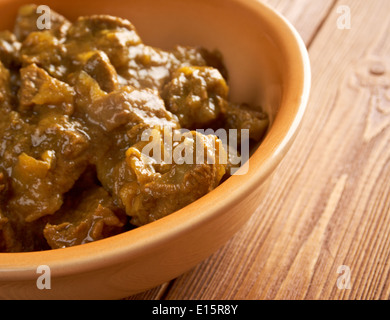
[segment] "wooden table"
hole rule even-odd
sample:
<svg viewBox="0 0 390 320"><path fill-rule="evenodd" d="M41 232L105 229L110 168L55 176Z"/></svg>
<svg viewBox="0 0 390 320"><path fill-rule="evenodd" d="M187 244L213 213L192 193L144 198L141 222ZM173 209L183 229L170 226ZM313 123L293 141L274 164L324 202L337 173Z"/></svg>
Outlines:
<svg viewBox="0 0 390 320"><path fill-rule="evenodd" d="M133 296L128 299L386 299L390 298L390 66L390 0L266 0L270 4L286 16L299 31L307 45L311 59L313 77L311 98L301 131L289 154L278 168L259 208L247 225L219 251L189 272L170 282L146 292Z"/></svg>

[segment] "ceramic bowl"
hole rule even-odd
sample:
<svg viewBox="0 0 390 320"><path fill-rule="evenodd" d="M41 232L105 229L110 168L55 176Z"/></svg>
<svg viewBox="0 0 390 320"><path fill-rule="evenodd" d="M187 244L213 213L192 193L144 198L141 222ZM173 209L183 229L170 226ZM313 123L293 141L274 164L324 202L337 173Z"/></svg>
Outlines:
<svg viewBox="0 0 390 320"><path fill-rule="evenodd" d="M78 16L103 13L129 19L136 27L145 43L166 49L172 48L175 44L203 46L210 49L218 49L222 52L230 76L231 100L263 106L272 120L270 128L264 140L250 158L247 174L233 176L207 195L181 210L150 224L107 239L69 248L41 252L21 253L0 253L0 299L119 299L151 288L174 278L189 270L209 256L224 244L244 225L259 206L272 172L284 157L296 136L307 104L310 88L310 64L305 46L297 32L281 15L259 1L249 0L154 0L66 1L52 0L49 7L74 21ZM18 7L29 1L13 0L0 0L0 30L12 27ZM42 265L50 268L50 289L39 289L36 282L43 271L37 268Z"/></svg>

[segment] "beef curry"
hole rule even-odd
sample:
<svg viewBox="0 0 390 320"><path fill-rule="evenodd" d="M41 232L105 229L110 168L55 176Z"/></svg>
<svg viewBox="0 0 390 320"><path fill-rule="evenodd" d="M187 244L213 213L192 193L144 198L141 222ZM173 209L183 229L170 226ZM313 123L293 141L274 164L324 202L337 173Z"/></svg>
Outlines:
<svg viewBox="0 0 390 320"><path fill-rule="evenodd" d="M186 206L217 187L229 174L228 169L231 164L220 161L218 155L224 152L229 154L217 136L203 134L195 130L203 128L248 129L251 141L260 141L268 125L267 115L246 105L229 102L228 74L220 53L209 51L203 48L178 46L167 51L144 44L133 25L127 20L106 15L82 16L72 23L52 10L50 29L40 30L37 26L38 15L36 5L28 5L20 8L13 31L0 31L0 252L36 251L68 247L102 239L157 220ZM200 142L201 148L214 148L212 163L158 163L142 152L147 142L140 138L146 129L161 142L161 149L165 148L162 132L167 128L179 132L179 139L185 140L189 148L195 148L195 141ZM180 133L182 128L188 129L187 133Z"/></svg>

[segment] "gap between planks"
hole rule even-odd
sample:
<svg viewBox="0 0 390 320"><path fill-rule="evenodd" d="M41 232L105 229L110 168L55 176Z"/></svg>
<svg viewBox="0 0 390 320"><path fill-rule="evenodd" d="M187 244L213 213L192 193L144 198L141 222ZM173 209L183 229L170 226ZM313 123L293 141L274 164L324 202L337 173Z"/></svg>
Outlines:
<svg viewBox="0 0 390 320"><path fill-rule="evenodd" d="M308 49L310 48L313 41L323 26L328 17L334 9L337 3L337 0L318 0L314 1L310 0L265 0L263 1L283 14L294 26L300 34ZM168 295L176 280L174 279L148 291L126 298L132 300L164 300ZM320 18L313 22L313 16Z"/></svg>

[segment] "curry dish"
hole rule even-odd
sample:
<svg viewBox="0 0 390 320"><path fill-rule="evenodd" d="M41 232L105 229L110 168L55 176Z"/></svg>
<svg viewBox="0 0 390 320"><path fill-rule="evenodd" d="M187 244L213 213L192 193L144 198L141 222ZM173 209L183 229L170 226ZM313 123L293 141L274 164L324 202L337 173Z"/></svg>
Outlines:
<svg viewBox="0 0 390 320"><path fill-rule="evenodd" d="M229 101L228 75L220 53L209 51L203 48L178 46L166 51L144 44L133 25L127 20L106 15L80 17L73 23L51 10L50 28L40 30L37 26L38 15L36 5L28 5L20 8L13 31L0 31L0 252L16 252L55 249L87 243L118 234L154 221L182 208L198 199L215 188L229 176L230 152L216 135L200 133L197 129L248 129L250 141L260 141L268 126L268 119L264 113L245 104L237 104ZM214 149L212 162L197 163L153 161L153 156L142 152L149 141L141 138L146 129L159 142L161 150L167 151L163 133L168 128L177 133L186 146L195 149L195 140L205 150ZM228 161L224 162L219 159L221 154L227 155Z"/></svg>

